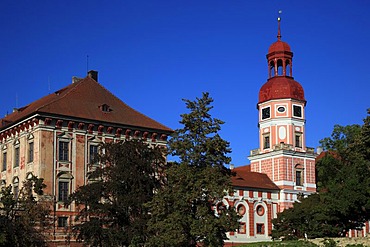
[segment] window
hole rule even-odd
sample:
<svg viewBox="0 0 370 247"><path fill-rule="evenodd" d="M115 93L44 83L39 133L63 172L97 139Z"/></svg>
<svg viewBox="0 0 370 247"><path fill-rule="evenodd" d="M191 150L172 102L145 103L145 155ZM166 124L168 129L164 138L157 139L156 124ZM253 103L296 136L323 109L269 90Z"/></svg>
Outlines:
<svg viewBox="0 0 370 247"><path fill-rule="evenodd" d="M20 155L20 151L19 146L17 147L15 147L14 152L14 167L19 167Z"/></svg>
<svg viewBox="0 0 370 247"><path fill-rule="evenodd" d="M263 206L262 205L258 205L256 209L256 211L259 216L263 216L264 215L264 211L265 211Z"/></svg>
<svg viewBox="0 0 370 247"><path fill-rule="evenodd" d="M270 148L270 138L269 134L267 134L263 136L264 143L263 148L265 149Z"/></svg>
<svg viewBox="0 0 370 247"><path fill-rule="evenodd" d="M33 162L34 156L34 143L32 142L31 141L28 145L28 163Z"/></svg>
<svg viewBox="0 0 370 247"><path fill-rule="evenodd" d="M19 181L18 177L15 177L13 180L13 193L15 198L18 198L19 192Z"/></svg>
<svg viewBox="0 0 370 247"><path fill-rule="evenodd" d="M293 116L296 117L302 117L302 107L297 105L293 105Z"/></svg>
<svg viewBox="0 0 370 247"><path fill-rule="evenodd" d="M245 234L246 232L246 224L244 223L239 223L239 227L238 232L240 234Z"/></svg>
<svg viewBox="0 0 370 247"><path fill-rule="evenodd" d="M301 135L302 137L301 133L296 133L295 136L295 147L297 147L301 148L302 146Z"/></svg>
<svg viewBox="0 0 370 247"><path fill-rule="evenodd" d="M302 172L301 170L296 170L296 186L301 186L303 185Z"/></svg>
<svg viewBox="0 0 370 247"><path fill-rule="evenodd" d="M89 163L92 164L97 164L96 158L98 153L98 146L96 145L90 145L89 150Z"/></svg>
<svg viewBox="0 0 370 247"><path fill-rule="evenodd" d="M69 142L65 141L59 141L59 160L62 161L69 161Z"/></svg>
<svg viewBox="0 0 370 247"><path fill-rule="evenodd" d="M2 171L6 171L7 167L7 152L3 152L2 168Z"/></svg>
<svg viewBox="0 0 370 247"><path fill-rule="evenodd" d="M263 108L262 111L262 119L265 119L270 118L270 107L265 107L267 108Z"/></svg>
<svg viewBox="0 0 370 247"><path fill-rule="evenodd" d="M264 234L264 224L256 224L257 232L257 234Z"/></svg>
<svg viewBox="0 0 370 247"><path fill-rule="evenodd" d="M68 217L58 217L58 227L66 227L68 226L67 221L68 223Z"/></svg>
<svg viewBox="0 0 370 247"><path fill-rule="evenodd" d="M59 185L58 194L58 201L67 201L69 194L69 182L67 181L59 181L58 187Z"/></svg>
<svg viewBox="0 0 370 247"><path fill-rule="evenodd" d="M246 209L244 205L240 205L237 207L237 211L240 216L242 216L246 213Z"/></svg>

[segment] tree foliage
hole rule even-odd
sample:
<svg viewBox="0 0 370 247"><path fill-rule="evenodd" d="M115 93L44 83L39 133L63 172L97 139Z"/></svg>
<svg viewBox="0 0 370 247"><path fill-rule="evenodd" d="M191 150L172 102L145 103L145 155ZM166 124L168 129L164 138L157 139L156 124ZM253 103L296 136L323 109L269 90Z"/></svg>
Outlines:
<svg viewBox="0 0 370 247"><path fill-rule="evenodd" d="M33 177L23 182L23 186L17 195L13 194L11 185L8 186L2 189L0 193L0 213L0 246L46 246L46 236L45 234L51 226L53 222L50 217L50 209L52 204L52 200L48 200L48 198L43 196L43 190L46 186L43 182L43 180L34 176Z"/></svg>
<svg viewBox="0 0 370 247"><path fill-rule="evenodd" d="M69 203L75 202L79 207L79 211L76 219L77 221L73 228L73 232L77 235L77 240L84 240L84 243L94 246L142 246L145 241L146 235L146 224L149 216L148 212L143 205L152 199L153 193L161 184L158 174L163 169L164 161L164 156L163 151L158 147L151 147L147 144L139 140L132 140L128 141L103 144L101 147L102 152L97 156L97 163L101 165L91 172L88 177L89 183L80 187L71 196Z"/></svg>
<svg viewBox="0 0 370 247"><path fill-rule="evenodd" d="M316 163L318 194L312 195L305 199L300 203L295 203L293 208L289 209L278 215L278 218L274 220L275 229L272 235L276 237L283 236L293 236L302 237L305 232L311 237L340 236L345 235L348 230L353 229L361 229L365 221L370 220L370 112L368 109L368 115L364 120L364 125L335 126L331 137L325 138L320 142L326 152L324 156ZM312 226L311 222L315 222Z"/></svg>
<svg viewBox="0 0 370 247"><path fill-rule="evenodd" d="M148 242L148 246L195 246L198 242L205 246L222 246L226 236L226 232L235 230L238 226L238 218L233 208L225 208L221 214L215 216L215 206L217 202L221 201L225 194L231 187L230 170L224 167L232 160L226 155L231 152L228 142L222 139L218 133L221 129L222 121L211 117L210 113L212 100L207 93L203 93L203 97L194 101L184 100L190 112L181 115L183 128L176 130L169 144L169 153L179 158L179 162L174 162L166 171L166 184L156 194L152 202L148 204L152 216L148 225L151 236Z"/></svg>

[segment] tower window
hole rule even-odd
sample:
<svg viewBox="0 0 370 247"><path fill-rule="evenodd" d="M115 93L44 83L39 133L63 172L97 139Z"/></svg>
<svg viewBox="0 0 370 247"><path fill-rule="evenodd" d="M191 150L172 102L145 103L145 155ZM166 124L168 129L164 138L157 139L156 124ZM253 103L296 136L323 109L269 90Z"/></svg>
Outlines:
<svg viewBox="0 0 370 247"><path fill-rule="evenodd" d="M271 61L270 65L270 69L269 74L270 72L270 78L275 76L275 66L273 61Z"/></svg>
<svg viewBox="0 0 370 247"><path fill-rule="evenodd" d="M265 107L267 108L263 108L262 111L262 119L265 119L270 118L270 107Z"/></svg>
<svg viewBox="0 0 370 247"><path fill-rule="evenodd" d="M266 149L270 148L270 138L269 134L265 134L263 137L264 143L263 148Z"/></svg>
<svg viewBox="0 0 370 247"><path fill-rule="evenodd" d="M286 69L285 68L286 71L286 76L291 76L291 66L289 60L286 60L286 67L285 65Z"/></svg>
<svg viewBox="0 0 370 247"><path fill-rule="evenodd" d="M295 147L297 147L301 148L302 146L302 134L300 133L295 133Z"/></svg>
<svg viewBox="0 0 370 247"><path fill-rule="evenodd" d="M293 105L293 116L296 117L302 117L302 107L297 105Z"/></svg>
<svg viewBox="0 0 370 247"><path fill-rule="evenodd" d="M302 172L301 170L296 170L296 186L301 186L303 185Z"/></svg>
<svg viewBox="0 0 370 247"><path fill-rule="evenodd" d="M283 75L283 64L282 60L279 59L277 62L277 66L278 74L279 76Z"/></svg>

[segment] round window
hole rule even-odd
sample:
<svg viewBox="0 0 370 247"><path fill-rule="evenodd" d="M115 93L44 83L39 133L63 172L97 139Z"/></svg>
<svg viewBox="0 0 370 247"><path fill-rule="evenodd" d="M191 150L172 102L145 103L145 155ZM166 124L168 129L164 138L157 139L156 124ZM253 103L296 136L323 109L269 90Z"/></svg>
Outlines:
<svg viewBox="0 0 370 247"><path fill-rule="evenodd" d="M256 211L259 216L263 216L264 214L264 207L260 205L258 207L257 205Z"/></svg>
<svg viewBox="0 0 370 247"><path fill-rule="evenodd" d="M239 205L237 209L238 214L241 216L245 214L246 210L244 206L243 205Z"/></svg>
<svg viewBox="0 0 370 247"><path fill-rule="evenodd" d="M285 112L285 107L281 106L280 106L277 108L278 112L282 113Z"/></svg>

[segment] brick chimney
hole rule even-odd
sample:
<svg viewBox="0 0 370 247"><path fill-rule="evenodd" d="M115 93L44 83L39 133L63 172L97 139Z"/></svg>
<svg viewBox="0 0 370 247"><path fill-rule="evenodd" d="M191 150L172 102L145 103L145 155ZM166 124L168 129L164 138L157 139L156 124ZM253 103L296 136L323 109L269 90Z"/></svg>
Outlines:
<svg viewBox="0 0 370 247"><path fill-rule="evenodd" d="M96 81L98 81L98 71L93 70L89 70L91 71L88 71L88 76Z"/></svg>

